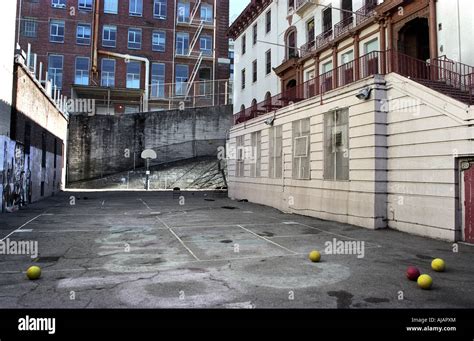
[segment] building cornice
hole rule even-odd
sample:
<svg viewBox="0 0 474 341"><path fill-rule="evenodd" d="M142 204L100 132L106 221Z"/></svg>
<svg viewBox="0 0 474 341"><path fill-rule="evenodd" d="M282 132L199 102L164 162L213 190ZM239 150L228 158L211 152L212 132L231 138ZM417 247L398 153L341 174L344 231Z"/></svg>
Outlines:
<svg viewBox="0 0 474 341"><path fill-rule="evenodd" d="M251 24L272 2L274 0L251 0L250 4L248 5L231 25L227 31L227 35L234 40L240 36Z"/></svg>

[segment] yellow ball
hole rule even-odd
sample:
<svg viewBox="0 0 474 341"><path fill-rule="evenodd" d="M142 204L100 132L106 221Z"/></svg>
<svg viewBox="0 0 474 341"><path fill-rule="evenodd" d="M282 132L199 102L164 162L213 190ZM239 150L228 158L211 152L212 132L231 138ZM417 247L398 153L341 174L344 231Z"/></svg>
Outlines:
<svg viewBox="0 0 474 341"><path fill-rule="evenodd" d="M315 250L311 252L310 251L309 258L312 262L319 262L321 258L321 256L320 252L319 252Z"/></svg>
<svg viewBox="0 0 474 341"><path fill-rule="evenodd" d="M440 259L441 258L437 258L432 261L431 266L433 270L439 272L443 272L445 269L445 264L444 260Z"/></svg>
<svg viewBox="0 0 474 341"><path fill-rule="evenodd" d="M431 288L433 282L432 278L428 275L427 274L423 274L419 276L417 280L418 286L423 289L427 290Z"/></svg>
<svg viewBox="0 0 474 341"><path fill-rule="evenodd" d="M29 267L26 273L28 279L33 280L39 279L41 275L41 271L40 267L36 266L33 266Z"/></svg>

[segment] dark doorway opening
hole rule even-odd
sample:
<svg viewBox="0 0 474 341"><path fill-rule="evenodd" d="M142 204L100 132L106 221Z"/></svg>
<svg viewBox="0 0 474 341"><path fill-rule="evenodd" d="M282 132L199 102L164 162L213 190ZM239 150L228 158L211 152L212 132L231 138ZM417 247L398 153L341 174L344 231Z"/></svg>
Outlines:
<svg viewBox="0 0 474 341"><path fill-rule="evenodd" d="M429 27L427 18L417 18L410 21L403 26L399 32L398 37L398 48L399 52L424 61L430 59L429 36Z"/></svg>

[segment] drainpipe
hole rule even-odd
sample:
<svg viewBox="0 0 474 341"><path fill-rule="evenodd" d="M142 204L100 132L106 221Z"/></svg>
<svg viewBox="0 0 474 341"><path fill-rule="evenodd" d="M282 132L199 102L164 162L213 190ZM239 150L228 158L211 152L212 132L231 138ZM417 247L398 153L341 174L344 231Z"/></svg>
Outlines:
<svg viewBox="0 0 474 341"><path fill-rule="evenodd" d="M101 1L97 0L95 1L94 14L94 20L93 25L94 29L93 38L93 50L92 67L92 71L94 75L97 75L98 71L98 51L99 29L99 20L100 6L100 2Z"/></svg>
<svg viewBox="0 0 474 341"><path fill-rule="evenodd" d="M133 60L143 62L145 63L145 86L144 93L143 108L143 112L148 112L149 94L149 85L150 65L150 61L146 58L142 57L123 54L106 51L100 50L97 52L100 54L120 58L127 60Z"/></svg>

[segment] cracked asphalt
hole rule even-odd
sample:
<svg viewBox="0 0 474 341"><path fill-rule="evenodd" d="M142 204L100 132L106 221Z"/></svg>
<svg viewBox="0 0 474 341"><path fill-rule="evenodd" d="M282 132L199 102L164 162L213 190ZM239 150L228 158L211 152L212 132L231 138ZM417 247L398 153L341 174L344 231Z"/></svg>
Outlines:
<svg viewBox="0 0 474 341"><path fill-rule="evenodd" d="M120 192L67 192L34 204L16 213L0 215L0 239L7 238L11 241L38 241L39 255L34 259L27 255L0 255L0 308L474 308L474 246L458 244L458 252L453 252L453 244L389 230L373 231L344 224L284 213L268 207L229 200L224 192ZM325 242L340 241L364 241L364 258L359 258L354 254L325 254ZM405 278L405 269L412 264L433 277L433 290L422 290ZM35 281L28 280L24 272L31 264L42 267L42 277ZM446 260L447 272L437 273L430 269L431 260L437 256ZM314 264L308 260L308 253L315 249L322 253L322 261Z"/></svg>

